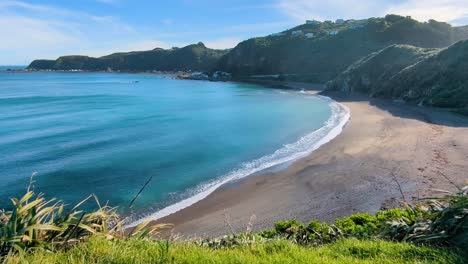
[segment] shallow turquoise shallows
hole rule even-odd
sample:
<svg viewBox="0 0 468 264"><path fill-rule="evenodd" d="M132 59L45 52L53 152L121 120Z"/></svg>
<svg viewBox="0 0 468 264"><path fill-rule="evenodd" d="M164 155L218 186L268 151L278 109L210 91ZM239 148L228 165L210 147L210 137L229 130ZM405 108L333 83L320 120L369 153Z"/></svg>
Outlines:
<svg viewBox="0 0 468 264"><path fill-rule="evenodd" d="M37 172L34 185L35 190L71 203L75 203L93 193L103 201L124 209L151 175L152 180L135 204L131 212L137 217L155 212L181 201L200 198L221 183L237 179L287 160L294 155L311 147L306 136L327 124L333 112L329 102L318 97L294 91L265 88L249 84L175 80L168 76L144 74L68 73L0 73L0 208L8 207L8 197L15 197L24 193L30 174Z"/></svg>

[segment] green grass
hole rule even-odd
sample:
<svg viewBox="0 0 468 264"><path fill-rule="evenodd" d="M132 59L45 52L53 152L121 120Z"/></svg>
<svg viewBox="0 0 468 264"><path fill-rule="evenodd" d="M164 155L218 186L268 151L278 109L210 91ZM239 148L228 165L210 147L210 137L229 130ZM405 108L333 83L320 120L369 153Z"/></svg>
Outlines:
<svg viewBox="0 0 468 264"><path fill-rule="evenodd" d="M300 246L285 240L263 243L255 245L221 249L213 249L198 246L192 243L176 242L169 244L165 242L157 242L145 239L139 239L108 241L102 238L94 238L89 241L78 245L67 251L51 252L39 251L34 254L21 255L13 256L7 259L6 263L66 263L74 264L83 263L393 263L463 263L463 259L454 253L443 249L438 249L403 243L390 242L379 240L368 240L344 239L316 248Z"/></svg>
<svg viewBox="0 0 468 264"><path fill-rule="evenodd" d="M123 221L113 207L101 206L96 197L98 209L90 213L85 213L76 209L84 202L88 200L91 196L64 214L64 204L53 199L47 201L40 195L34 195L28 186L28 192L20 199L12 199L13 209L9 211L0 210L0 262L13 263L467 263L468 257L466 250L468 243L468 187L439 199L429 201L425 205L409 206L404 209L392 209L380 211L373 215L366 213L359 213L337 220L332 224L313 221L306 225L294 220L276 222L274 229L254 233L232 234L217 238L208 238L191 241L178 241L172 242L152 240L153 234L166 225L149 225L147 221L133 229L130 233L124 232Z"/></svg>

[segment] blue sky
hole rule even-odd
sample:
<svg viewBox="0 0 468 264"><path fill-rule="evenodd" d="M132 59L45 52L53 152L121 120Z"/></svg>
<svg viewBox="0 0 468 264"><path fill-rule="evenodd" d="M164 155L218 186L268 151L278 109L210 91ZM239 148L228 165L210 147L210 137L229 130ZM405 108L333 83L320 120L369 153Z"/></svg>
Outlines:
<svg viewBox="0 0 468 264"><path fill-rule="evenodd" d="M84 54L94 56L99 56L118 51L145 50L157 47L168 48L174 46L181 46L202 41L210 48L231 48L242 40L281 31L302 23L307 19L365 18L393 13L412 16L418 20L425 21L431 18L459 25L468 23L468 0L330 0L326 1L320 0L226 0L222 1L208 0L173 0L169 1L143 0L0 0L0 34L3 38L0 42L0 65L24 65L36 58L54 59L63 54Z"/></svg>

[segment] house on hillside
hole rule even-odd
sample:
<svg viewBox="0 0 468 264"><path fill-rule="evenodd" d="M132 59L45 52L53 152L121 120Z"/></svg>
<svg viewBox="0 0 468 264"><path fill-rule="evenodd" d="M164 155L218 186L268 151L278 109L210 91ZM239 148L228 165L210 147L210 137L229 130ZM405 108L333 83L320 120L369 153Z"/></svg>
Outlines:
<svg viewBox="0 0 468 264"><path fill-rule="evenodd" d="M336 30L333 31L330 31L329 34L330 35L334 36L338 34L340 32Z"/></svg>
<svg viewBox="0 0 468 264"><path fill-rule="evenodd" d="M285 33L282 32L278 33L270 34L270 36L275 37L283 36L284 34Z"/></svg>
<svg viewBox="0 0 468 264"><path fill-rule="evenodd" d="M306 24L309 25L319 25L322 23L320 21L314 20L306 20Z"/></svg>
<svg viewBox="0 0 468 264"><path fill-rule="evenodd" d="M307 38L312 38L316 35L313 33L306 33L305 36Z"/></svg>
<svg viewBox="0 0 468 264"><path fill-rule="evenodd" d="M297 31L293 31L292 30L291 35L296 37L297 36L302 36L304 34L302 30L295 30Z"/></svg>
<svg viewBox="0 0 468 264"><path fill-rule="evenodd" d="M345 23L345 20L343 19L338 19L334 22L337 24L341 24Z"/></svg>

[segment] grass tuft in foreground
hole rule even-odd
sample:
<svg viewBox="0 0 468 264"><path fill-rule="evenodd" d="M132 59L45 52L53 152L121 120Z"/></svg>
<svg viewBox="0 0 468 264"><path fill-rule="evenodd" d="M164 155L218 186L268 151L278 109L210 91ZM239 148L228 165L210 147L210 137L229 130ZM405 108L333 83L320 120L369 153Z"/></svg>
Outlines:
<svg viewBox="0 0 468 264"><path fill-rule="evenodd" d="M100 238L93 238L87 242L78 245L67 251L49 252L40 250L33 255L17 255L8 257L5 263L68 263L72 264L91 263L206 263L392 263L463 263L463 259L456 254L447 250L417 246L406 243L391 242L379 240L340 239L335 242L315 248L301 246L286 240L276 240L254 245L220 249L213 249L198 246L192 243L184 242L169 243L153 241L145 239L136 239L111 241Z"/></svg>
<svg viewBox="0 0 468 264"><path fill-rule="evenodd" d="M164 226L162 224L150 226L149 221L141 224L134 228L129 232L125 232L123 225L125 219L121 218L116 212L116 208L107 205L101 206L97 198L93 194L84 200L71 209L67 210L63 202L54 199L46 200L41 194L37 195L28 188L27 193L19 199L11 199L13 207L11 211L0 210L0 262L6 255L18 253L24 254L27 252L37 250L55 250L69 247L84 241L91 237L104 237L108 239L145 238L151 235ZM97 206L97 210L90 212L82 211L78 209L81 205L94 196Z"/></svg>
<svg viewBox="0 0 468 264"><path fill-rule="evenodd" d="M273 229L255 233L234 234L214 239L204 239L193 241L159 241L150 239L158 229L167 225L158 225L150 226L145 222L125 232L122 224L124 220L116 212L116 208L101 206L95 196L89 197L70 210L65 210L63 202L53 200L45 200L41 194L35 195L30 189L21 199L12 199L13 209L7 212L0 210L0 260L9 263L358 263L468 263L468 188L464 187L460 192L416 206L408 206L404 209L393 209L380 211L373 215L361 213L338 219L332 224L313 221L306 225L294 220L278 222ZM88 213L78 209L84 202L94 197L98 209Z"/></svg>

